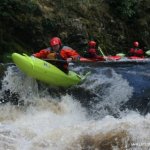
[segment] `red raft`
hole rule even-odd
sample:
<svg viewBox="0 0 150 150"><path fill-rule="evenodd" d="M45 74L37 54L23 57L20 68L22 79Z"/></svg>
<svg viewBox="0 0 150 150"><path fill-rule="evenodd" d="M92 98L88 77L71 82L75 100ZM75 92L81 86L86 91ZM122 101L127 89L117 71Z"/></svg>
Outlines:
<svg viewBox="0 0 150 150"><path fill-rule="evenodd" d="M80 60L82 62L98 62L111 61L116 61L121 59L121 56L105 56L104 56L102 61L102 59L94 58L87 58L81 57Z"/></svg>
<svg viewBox="0 0 150 150"><path fill-rule="evenodd" d="M147 58L135 56L130 56L132 57L128 57L128 59L135 60L143 60Z"/></svg>
<svg viewBox="0 0 150 150"><path fill-rule="evenodd" d="M148 64L146 63L150 64L150 58L146 58L142 57L144 58L134 56L128 57L123 57L123 58L120 56L105 56L103 62L102 59L94 59L81 57L80 60L80 62L84 63L82 64L87 63L91 64L96 65L94 64L99 65L105 65L103 66L107 65L110 66L115 65L134 64Z"/></svg>

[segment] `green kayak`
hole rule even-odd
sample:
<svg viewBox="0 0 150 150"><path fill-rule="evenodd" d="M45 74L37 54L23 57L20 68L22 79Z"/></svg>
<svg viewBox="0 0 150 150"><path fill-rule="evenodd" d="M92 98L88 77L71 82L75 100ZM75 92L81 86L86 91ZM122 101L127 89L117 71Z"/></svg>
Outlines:
<svg viewBox="0 0 150 150"><path fill-rule="evenodd" d="M53 65L43 60L39 59L35 57L31 57L25 54L21 55L17 53L13 53L12 56L12 58L17 67L29 76L41 81L48 84L52 86L63 87L69 87L73 85L79 84L80 83L85 79L87 75L84 76L76 74L75 72L71 71L67 74L62 71Z"/></svg>

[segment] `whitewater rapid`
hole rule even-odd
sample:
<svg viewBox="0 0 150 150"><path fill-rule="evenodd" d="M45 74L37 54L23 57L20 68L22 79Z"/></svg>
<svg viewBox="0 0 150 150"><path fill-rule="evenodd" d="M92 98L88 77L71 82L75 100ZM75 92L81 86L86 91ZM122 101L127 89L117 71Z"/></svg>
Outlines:
<svg viewBox="0 0 150 150"><path fill-rule="evenodd" d="M94 69L90 67L84 68L86 70L91 70L92 74L83 84L75 86L68 90L52 89L46 85L39 83L35 80L26 76L14 66L8 67L2 80L0 94L0 99L7 98L13 100L14 96L10 97L12 93L17 93L18 105L15 105L9 102L0 104L0 149L3 150L84 150L112 150L127 150L150 149L150 114L142 115L138 110L130 109L126 104L134 95L136 87L132 86L127 77L134 72L134 69L127 69L121 68L117 69L111 68L104 68ZM83 67L76 67L75 71L82 71ZM10 95L5 95L8 90ZM142 79L145 78L142 74ZM147 75L146 78L150 78Z"/></svg>

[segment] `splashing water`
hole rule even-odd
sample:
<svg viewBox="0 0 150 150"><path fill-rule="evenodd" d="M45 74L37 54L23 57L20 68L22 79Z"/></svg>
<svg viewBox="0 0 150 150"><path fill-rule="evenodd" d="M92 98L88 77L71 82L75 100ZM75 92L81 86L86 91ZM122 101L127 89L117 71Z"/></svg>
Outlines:
<svg viewBox="0 0 150 150"><path fill-rule="evenodd" d="M89 150L93 149L94 150L98 149L101 150L105 149L110 150L123 149L121 150L132 149L149 149L150 145L149 141L150 137L149 129L150 125L150 115L142 116L137 112L131 111L130 110L124 113L119 109L122 104L126 102L132 97L133 89L125 78L112 69L103 68L98 70L94 70L92 75L82 84L65 91L65 94L54 98L49 91L49 87L41 84L42 88L39 88L39 84L33 79L28 77L19 71L12 67L9 66L2 81L2 88L0 92L0 96L3 97L4 91L9 90L13 93L19 93L19 100L24 100L24 105L12 105L11 103L7 103L4 105L0 105L0 144L2 150L8 149L15 150L49 150L47 149L56 150L81 150L85 149ZM80 98L83 100L90 100L91 107L83 107L81 101L76 98L80 96L80 89L85 90L85 96ZM71 95L69 90L73 91L77 90L79 94L77 97L72 94ZM87 110L91 108L92 114L90 117ZM90 92L95 96L91 98L87 96ZM119 118L115 118L115 113L119 113Z"/></svg>

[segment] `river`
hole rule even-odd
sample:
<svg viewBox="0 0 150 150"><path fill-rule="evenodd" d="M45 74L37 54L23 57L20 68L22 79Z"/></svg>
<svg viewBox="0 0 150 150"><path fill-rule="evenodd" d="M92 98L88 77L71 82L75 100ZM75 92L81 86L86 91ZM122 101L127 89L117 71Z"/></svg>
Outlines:
<svg viewBox="0 0 150 150"><path fill-rule="evenodd" d="M109 65L92 65L88 64L84 65L74 65L69 67L80 74L91 70L91 75L81 84L67 89L50 87L23 74L16 66L8 64L1 64L0 67L1 72L0 77L1 81L0 86L0 149L3 150L145 150L150 149L150 68L150 63L146 64Z"/></svg>

